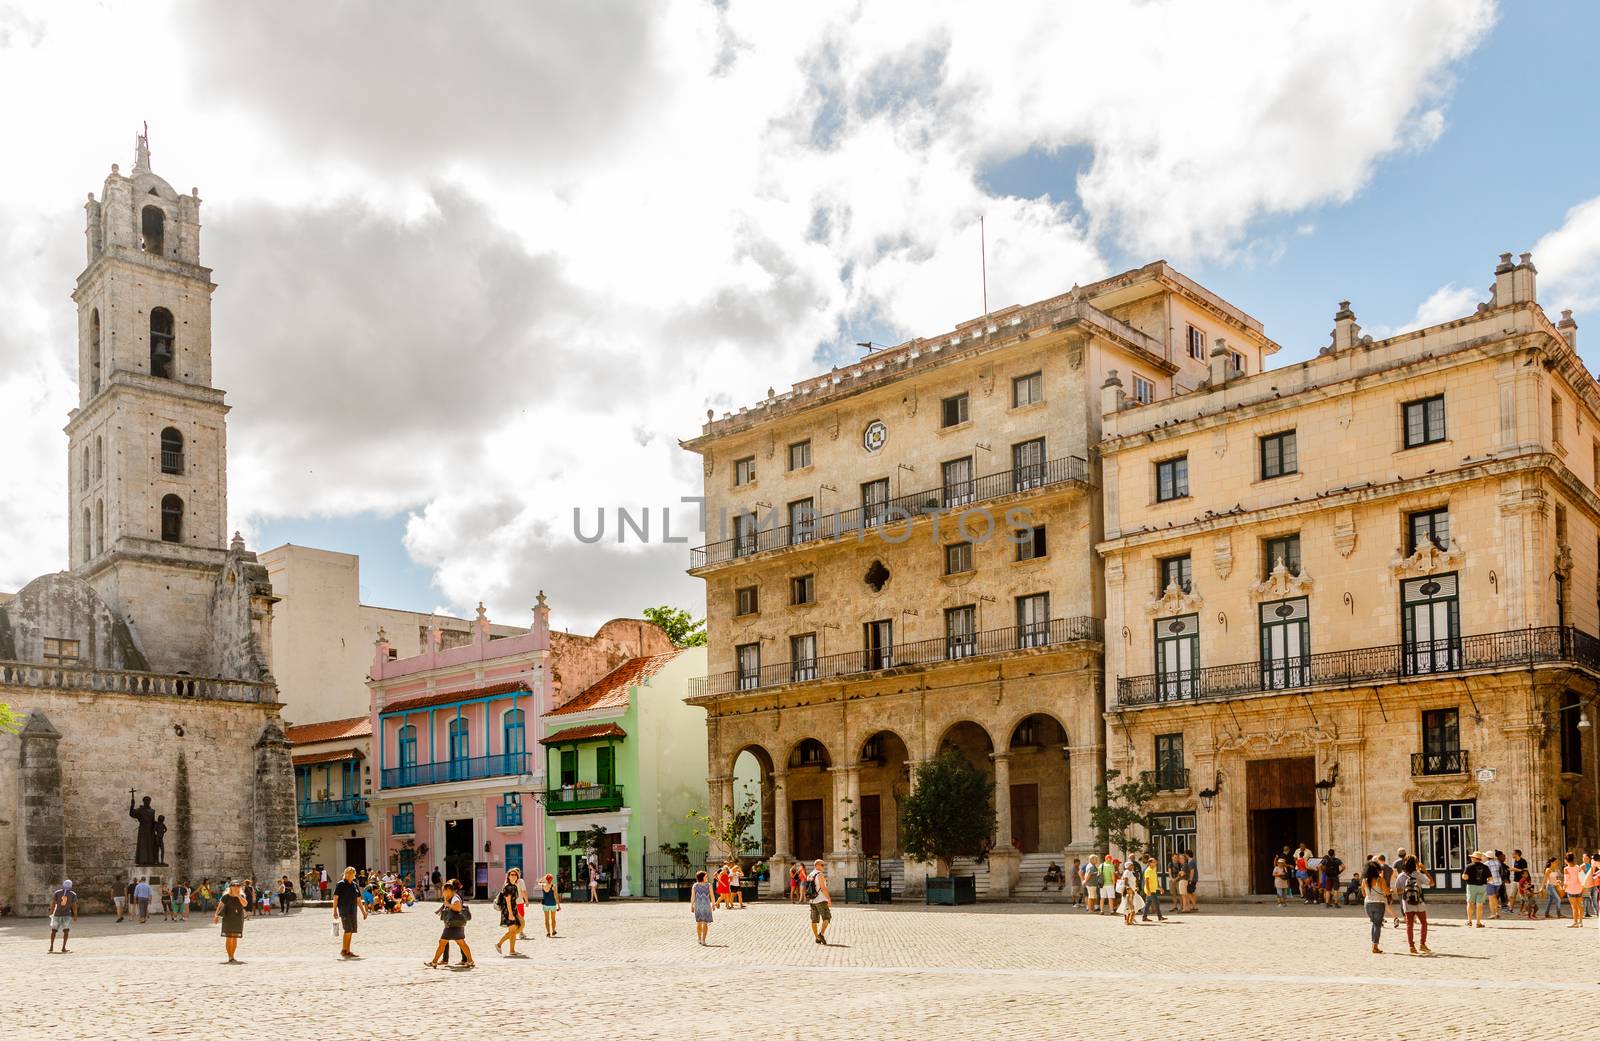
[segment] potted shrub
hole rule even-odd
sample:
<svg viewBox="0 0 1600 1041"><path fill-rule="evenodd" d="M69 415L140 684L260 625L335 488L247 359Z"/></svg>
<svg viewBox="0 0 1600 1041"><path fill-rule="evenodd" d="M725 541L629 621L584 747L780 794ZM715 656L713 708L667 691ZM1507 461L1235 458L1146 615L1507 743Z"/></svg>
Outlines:
<svg viewBox="0 0 1600 1041"><path fill-rule="evenodd" d="M920 862L934 864L935 874L928 876L925 903L951 905L976 902L975 879L971 876L952 876L949 865L957 856L977 856L993 834L996 820L993 799L994 784L989 777L971 765L957 750L948 748L918 767L915 789L905 800L901 828L906 855Z"/></svg>
<svg viewBox="0 0 1600 1041"><path fill-rule="evenodd" d="M694 883L687 842L663 843L659 846L659 851L670 859L673 874L658 881L658 899L662 902L689 902L692 897L692 887Z"/></svg>

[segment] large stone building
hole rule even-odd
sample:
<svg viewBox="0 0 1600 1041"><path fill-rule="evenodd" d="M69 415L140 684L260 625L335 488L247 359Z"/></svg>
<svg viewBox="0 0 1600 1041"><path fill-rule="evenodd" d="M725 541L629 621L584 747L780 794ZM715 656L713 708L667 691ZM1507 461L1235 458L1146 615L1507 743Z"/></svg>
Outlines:
<svg viewBox="0 0 1600 1041"><path fill-rule="evenodd" d="M270 669L273 592L264 569L238 538L226 543L225 395L211 385L210 271L199 263L199 195L180 196L151 169L147 140L139 137L131 176L113 166L99 197L86 202L87 263L72 294L78 310L79 403L68 419L69 570L36 579L0 607L0 697L27 718L21 735L0 737L0 848L18 851L0 859L0 898L26 914L41 913L51 890L67 873L92 907L108 907L110 893L133 873L188 878L237 874L272 877L295 869L294 782ZM123 802L130 788L149 796L166 821L166 868L135 869L135 825Z"/></svg>
<svg viewBox="0 0 1600 1041"><path fill-rule="evenodd" d="M1417 850L1443 887L1457 887L1466 855L1476 848L1522 849L1534 862L1600 839L1593 730L1600 624L1600 388L1579 359L1571 314L1552 324L1536 301L1536 271L1527 255L1501 258L1487 301L1463 318L1380 340L1361 335L1347 303L1335 315L1332 344L1311 361L1266 372L1237 372L1221 344L1211 350L1206 385L1176 394L1130 395L1127 369L1105 379L1103 462L1109 765L1128 774L1149 772L1160 790L1161 847L1197 851L1203 888L1221 894L1268 892L1273 854L1303 840L1355 864L1372 851Z"/></svg>
<svg viewBox="0 0 1600 1041"><path fill-rule="evenodd" d="M712 807L731 805L736 762L751 756L760 764L764 848L779 881L789 860L827 856L848 876L870 858L916 887L924 866L901 863L897 821L917 763L953 745L996 780L997 833L985 884L998 897L1052 859L1093 848L1090 807L1104 767L1098 469L1092 449L1101 436L1101 384L1112 369L1126 374L1145 401L1193 389L1208 379L1208 345L1227 340L1229 364L1254 374L1277 348L1258 323L1160 261L1032 305L1012 308L879 352L707 424L685 447L702 455L710 543L692 552L690 573L706 580L710 669L690 700L706 708Z"/></svg>

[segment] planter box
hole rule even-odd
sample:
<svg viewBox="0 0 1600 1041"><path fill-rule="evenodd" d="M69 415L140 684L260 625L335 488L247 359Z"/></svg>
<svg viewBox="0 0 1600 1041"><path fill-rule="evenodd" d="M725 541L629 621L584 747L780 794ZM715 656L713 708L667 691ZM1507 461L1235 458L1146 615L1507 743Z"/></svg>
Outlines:
<svg viewBox="0 0 1600 1041"><path fill-rule="evenodd" d="M758 899L760 890L760 882L755 880L742 880L740 886L743 902L748 903L754 902Z"/></svg>
<svg viewBox="0 0 1600 1041"><path fill-rule="evenodd" d="M925 904L951 906L976 903L976 879L972 876L929 876L926 881Z"/></svg>
<svg viewBox="0 0 1600 1041"><path fill-rule="evenodd" d="M680 878L676 879L663 879L658 882L658 901L663 902L690 902L692 898L692 888L695 881L691 878Z"/></svg>
<svg viewBox="0 0 1600 1041"><path fill-rule="evenodd" d="M845 903L875 904L892 902L893 881L890 877L877 880L861 878L847 878L845 884Z"/></svg>

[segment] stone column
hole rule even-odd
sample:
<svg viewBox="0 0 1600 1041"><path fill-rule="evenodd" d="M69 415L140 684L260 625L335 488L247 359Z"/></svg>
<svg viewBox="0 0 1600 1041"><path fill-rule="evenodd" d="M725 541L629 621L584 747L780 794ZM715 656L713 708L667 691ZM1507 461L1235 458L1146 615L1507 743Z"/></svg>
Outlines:
<svg viewBox="0 0 1600 1041"><path fill-rule="evenodd" d="M1104 744L1072 746L1068 750L1069 851L1075 854L1099 851L1098 839L1093 822L1093 809L1096 798L1096 788L1103 781L1106 769Z"/></svg>
<svg viewBox="0 0 1600 1041"><path fill-rule="evenodd" d="M989 855L990 886L988 895L992 899L1009 899L1020 872L1020 855L1013 843L1009 772L1010 752L998 752L991 755L994 765L996 823L995 844Z"/></svg>
<svg viewBox="0 0 1600 1041"><path fill-rule="evenodd" d="M906 895L919 895L924 892L931 865L902 855L903 875L903 888ZM907 763L908 772L907 789L907 799L916 792L917 772L920 761L908 756ZM902 852L905 847L905 839L902 831L899 839ZM895 893L896 898L901 894Z"/></svg>
<svg viewBox="0 0 1600 1041"><path fill-rule="evenodd" d="M861 855L863 847L861 840L862 817L861 813L860 766L851 766L846 768L847 794L849 801L849 811L854 822L855 834L846 836L846 849L856 855Z"/></svg>
<svg viewBox="0 0 1600 1041"><path fill-rule="evenodd" d="M726 816L726 809L731 797L731 778L718 776L707 777L708 797L708 814L713 832L719 830ZM724 844L713 835L710 839L708 849L708 860L718 862L725 860L728 852Z"/></svg>
<svg viewBox="0 0 1600 1041"><path fill-rule="evenodd" d="M789 798L787 790L787 771L775 770L771 775L773 814L772 856L769 860L770 875L769 882L769 895L781 897L787 894L788 879L787 873L793 861L790 849L791 834Z"/></svg>
<svg viewBox="0 0 1600 1041"><path fill-rule="evenodd" d="M16 914L20 917L41 917L48 913L51 894L65 875L65 812L58 747L61 736L41 710L34 709L19 735L20 759L16 838ZM94 895L103 898L110 906L110 893Z"/></svg>
<svg viewBox="0 0 1600 1041"><path fill-rule="evenodd" d="M294 774L289 746L277 717L267 719L255 746L255 814L251 870L256 879L273 879L298 872L298 840Z"/></svg>

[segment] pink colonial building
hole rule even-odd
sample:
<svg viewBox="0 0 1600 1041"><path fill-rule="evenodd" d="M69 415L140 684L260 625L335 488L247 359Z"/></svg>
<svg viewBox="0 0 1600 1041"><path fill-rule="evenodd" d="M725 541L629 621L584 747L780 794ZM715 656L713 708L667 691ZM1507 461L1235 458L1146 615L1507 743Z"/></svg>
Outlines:
<svg viewBox="0 0 1600 1041"><path fill-rule="evenodd" d="M628 659L672 649L662 630L643 620L619 619L606 623L592 638L550 631L548 606L541 591L528 633L495 638L481 604L469 644L443 649L439 633L431 628L422 654L398 659L381 630L369 679L376 784L369 804L377 832L378 864L420 876L438 870L446 877L458 877L482 900L511 866L535 876L545 871L543 803L534 796L544 792L543 716Z"/></svg>

